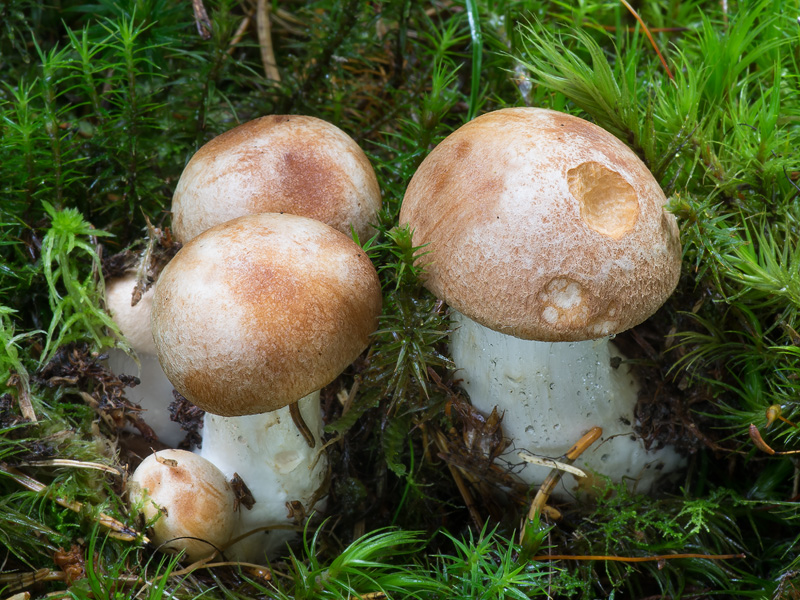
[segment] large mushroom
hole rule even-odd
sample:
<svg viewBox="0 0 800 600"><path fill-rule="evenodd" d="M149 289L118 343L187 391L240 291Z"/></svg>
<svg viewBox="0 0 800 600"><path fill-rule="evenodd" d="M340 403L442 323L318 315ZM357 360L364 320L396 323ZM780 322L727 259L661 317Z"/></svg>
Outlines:
<svg viewBox="0 0 800 600"><path fill-rule="evenodd" d="M184 244L203 231L215 225L240 216L265 212L284 212L308 217L324 222L349 235L352 227L363 241L374 232L372 227L381 204L378 182L367 157L355 141L335 125L314 117L297 115L269 115L244 123L212 139L198 150L187 164L176 187L172 201L173 231L179 241Z"/></svg>
<svg viewBox="0 0 800 600"><path fill-rule="evenodd" d="M608 338L644 321L662 305L677 284L682 257L676 220L665 208L666 197L648 169L626 145L604 130L582 119L545 109L513 107L486 114L457 129L429 154L412 178L403 201L399 222L412 228L414 246L426 245L425 286L453 309L454 332L450 342L451 353L473 405L487 412L497 406L502 413L505 435L514 442L505 457L516 464L518 450L558 458L593 425L604 428L603 439L581 458L579 465L616 480L634 482L640 491L648 490L661 475L678 467L683 460L671 446L649 452L635 432L638 382ZM527 464L519 474L528 482L541 481L547 468Z"/></svg>
<svg viewBox="0 0 800 600"><path fill-rule="evenodd" d="M264 213L237 218L209 229L186 244L161 273L156 285L152 316L153 333L161 365L177 390L190 401L207 411L201 455L216 465L230 478L238 473L256 501L252 509L241 509L236 536L257 531L232 547L229 556L257 562L292 536L293 517L310 512L321 495L328 468L320 439L319 389L332 381L366 348L370 334L375 330L381 306L380 284L374 268L365 253L345 235L318 221L293 215ZM299 407L301 427L297 428L291 406Z"/></svg>

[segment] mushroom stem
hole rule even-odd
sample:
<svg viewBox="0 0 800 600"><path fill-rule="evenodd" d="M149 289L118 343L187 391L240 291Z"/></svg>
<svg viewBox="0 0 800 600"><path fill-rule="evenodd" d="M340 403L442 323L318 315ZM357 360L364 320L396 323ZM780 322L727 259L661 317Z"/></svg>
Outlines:
<svg viewBox="0 0 800 600"><path fill-rule="evenodd" d="M110 349L108 353L108 366L114 374L137 375L141 383L125 391L128 400L139 405L143 410L141 416L157 435L159 441L170 447L177 447L186 435L179 423L171 420L169 408L172 397L173 386L164 373L155 354L138 353L138 362L120 349Z"/></svg>
<svg viewBox="0 0 800 600"><path fill-rule="evenodd" d="M140 380L139 384L126 390L126 396L128 400L137 404L143 409L142 419L147 423L163 444L172 447L178 446L185 434L180 425L170 419L169 406L172 399L173 386L164 373L157 357L151 331L150 321L153 293L152 288L144 293L134 306L132 300L137 281L135 273L129 272L125 276L113 278L106 282L106 297L108 308L114 320L128 340L138 359L135 359L120 349L112 348L108 350L108 367L116 374L137 375Z"/></svg>
<svg viewBox="0 0 800 600"><path fill-rule="evenodd" d="M323 451L312 449L292 418L290 406L272 412L238 417L224 417L207 413L204 418L203 445L198 454L213 463L231 480L236 473L240 476L256 501L250 510L241 505L233 539L252 532L226 551L226 556L231 559L257 562L283 548L287 541L295 537L295 522L287 505L299 500L307 514L323 505L318 501L327 475L327 460ZM322 423L318 390L296 402L299 412L318 448L322 447L321 440Z"/></svg>
<svg viewBox="0 0 800 600"><path fill-rule="evenodd" d="M580 468L608 476L615 482L628 481L637 491L646 492L665 474L682 466L685 460L670 446L649 452L635 432L635 409L640 385L625 362L614 368L611 359L622 356L608 338L577 342L544 342L525 340L491 330L453 310L454 331L449 344L453 359L463 380L462 386L468 393L474 406L488 413L496 406L504 413L502 423L505 436L513 442L503 457L512 464L520 463L516 453L523 449L540 456L559 457L566 453L573 441L597 425L603 429L603 438L575 463ZM528 483L539 482L547 476L549 468L526 463L518 473ZM568 486L556 489L554 495L563 498L576 487L577 479L570 475L564 478Z"/></svg>

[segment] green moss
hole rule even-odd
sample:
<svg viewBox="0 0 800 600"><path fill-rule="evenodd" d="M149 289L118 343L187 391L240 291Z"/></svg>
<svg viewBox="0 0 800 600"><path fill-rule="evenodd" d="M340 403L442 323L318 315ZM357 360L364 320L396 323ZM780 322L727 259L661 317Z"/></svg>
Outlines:
<svg viewBox="0 0 800 600"><path fill-rule="evenodd" d="M38 589L69 589L74 598L117 594L113 581L136 581L153 549L112 539L101 542L93 524L100 509L128 524L121 477L95 470L29 466L37 460L59 457L122 467L133 455L116 437L126 409L123 383L109 379L99 366L105 348L125 345L103 309L102 258L140 245L149 221L165 232L171 193L186 161L202 143L243 121L274 112L312 114L337 124L359 141L375 166L385 198L374 240L359 240L379 270L385 309L369 351L326 392L334 471L329 510L333 518L284 561L278 561L273 585L230 567L157 580L183 596L343 597L385 590L395 597L487 597L716 596L789 597L797 575L795 455L766 455L752 444L750 424L775 451L800 450L798 279L798 176L800 41L795 3L776 0L743 3L723 15L724 3L671 0L641 3L640 12L669 68L668 74L641 26L621 4L502 0L449 3L314 1L270 4L273 48L282 80L268 79L261 60L254 2L207 0L211 37L200 35L190 3L162 0L64 1L53 5L22 1L0 4L0 339L0 474L0 542L10 549L4 572L53 568L52 552L75 542L90 576L73 584L49 583ZM427 153L452 130L484 111L527 104L563 110L593 120L627 142L653 170L679 220L685 252L680 285L664 310L627 337L635 362L651 370L653 395L675 410L662 418L675 443L691 452L682 490L663 498L637 497L620 488L596 501L570 507L542 543L555 553L643 556L661 553L747 553L737 561L690 559L660 564L572 561L558 565L523 562L510 538L524 511L526 489L490 484L509 475L463 440L481 430L447 411L462 400L447 349L448 313L423 287L426 253L397 222L405 186ZM499 529L477 527L448 466L459 466L474 510ZM27 492L8 474L13 466L42 481L49 493ZM80 514L57 506L55 493L84 504ZM344 408L335 393L356 390ZM40 422L23 419L26 401ZM380 529L393 524L421 533Z"/></svg>

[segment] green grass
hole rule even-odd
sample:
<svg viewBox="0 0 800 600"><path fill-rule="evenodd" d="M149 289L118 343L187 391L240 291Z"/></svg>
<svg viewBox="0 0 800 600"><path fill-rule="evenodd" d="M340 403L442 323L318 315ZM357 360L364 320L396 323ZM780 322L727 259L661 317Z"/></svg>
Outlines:
<svg viewBox="0 0 800 600"><path fill-rule="evenodd" d="M281 81L267 79L261 60L254 1L206 0L212 34L205 40L197 31L190 2L139 0L50 3L14 0L0 4L0 338L0 544L6 548L0 574L5 596L29 588L35 596L112 597L345 598L382 591L394 598L789 597L800 586L797 544L797 472L793 456L765 455L750 440L751 423L775 451L800 451L800 429L778 419L768 425L768 409L796 424L800 419L800 208L800 32L797 0L730 3L673 0L639 3L638 8L669 68L668 73L638 22L621 3L511 0L418 3L411 0L272 2L271 33ZM376 169L385 199L375 240L360 240L378 269L384 293L384 314L369 350L336 384L360 390L349 410L330 409L332 474L328 522L309 526L304 543L274 562L271 583L231 564L186 573L142 544L110 538L95 523L101 511L132 527L123 495L124 478L104 471L50 465L55 457L123 467L133 456L117 431L128 420L123 384L101 368L102 351L125 345L103 308L103 262L114 253L147 249L148 222L162 231L170 225L169 200L186 160L206 141L241 122L269 113L310 114L335 123L359 141ZM485 111L521 104L548 107L585 117L617 135L644 160L664 189L680 224L684 253L681 281L674 295L654 318L619 339L648 372L665 408L661 435L688 453L689 470L665 498L636 497L622 490L569 507L544 539L546 552L571 555L746 554L745 559L617 563L595 560L526 563L511 540L525 511L524 490L508 497L487 483L466 483L487 528L476 527L435 441L445 439L452 449L463 439L464 425L450 410L458 395L457 375L447 353L447 313L420 284L424 250L396 222L406 184L429 151L456 128ZM76 546L86 577L35 583L23 578L44 569L60 571L53 553ZM9 474L12 467L44 483L47 493L26 490ZM82 504L80 513L61 508L55 496ZM468 453L461 457L479 471L486 464ZM657 349L652 353L636 344L643 338Z"/></svg>

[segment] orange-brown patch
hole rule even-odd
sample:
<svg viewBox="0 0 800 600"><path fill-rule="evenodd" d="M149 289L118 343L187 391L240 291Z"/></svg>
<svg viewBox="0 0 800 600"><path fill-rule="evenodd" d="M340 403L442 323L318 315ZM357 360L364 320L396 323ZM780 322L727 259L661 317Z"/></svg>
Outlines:
<svg viewBox="0 0 800 600"><path fill-rule="evenodd" d="M326 155L315 150L312 145L314 140L308 140L303 145L298 144L281 155L280 162L280 186L287 212L304 215L325 222L330 221L341 203L347 182L343 180L340 167L334 164Z"/></svg>

